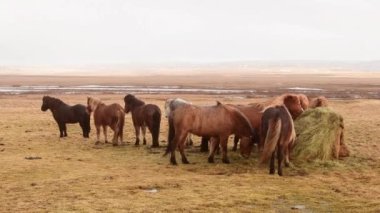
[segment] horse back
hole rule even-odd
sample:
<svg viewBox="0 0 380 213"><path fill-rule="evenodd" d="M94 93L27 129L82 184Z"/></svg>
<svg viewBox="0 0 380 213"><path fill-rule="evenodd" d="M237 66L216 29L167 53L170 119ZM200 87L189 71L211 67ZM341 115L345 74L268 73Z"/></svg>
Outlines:
<svg viewBox="0 0 380 213"><path fill-rule="evenodd" d="M124 117L124 110L122 106L120 104L114 103L114 104L98 106L94 113L94 119L96 124L99 125L110 125L116 120L119 118Z"/></svg>

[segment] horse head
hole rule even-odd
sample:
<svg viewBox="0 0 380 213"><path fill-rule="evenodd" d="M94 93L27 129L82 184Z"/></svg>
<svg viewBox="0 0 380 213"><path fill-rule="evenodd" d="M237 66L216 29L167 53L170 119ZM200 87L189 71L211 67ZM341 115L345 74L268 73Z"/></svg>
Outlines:
<svg viewBox="0 0 380 213"><path fill-rule="evenodd" d="M286 106L290 113L293 119L296 119L304 110L301 104L301 102L299 96L291 94L288 94L284 96L283 103Z"/></svg>
<svg viewBox="0 0 380 213"><path fill-rule="evenodd" d="M101 101L91 97L87 97L87 110L89 114L94 111L95 111L95 110L101 102Z"/></svg>
<svg viewBox="0 0 380 213"><path fill-rule="evenodd" d="M327 107L328 105L328 100L323 96L318 96L320 97L313 98L311 99L310 104L310 108L323 107Z"/></svg>
<svg viewBox="0 0 380 213"><path fill-rule="evenodd" d="M124 97L125 107L124 109L125 113L128 113L136 107L146 104L144 102L138 99L133 95L132 94L128 94Z"/></svg>
<svg viewBox="0 0 380 213"><path fill-rule="evenodd" d="M43 102L41 107L41 111L47 111L50 107L50 97L48 96L43 96L42 100Z"/></svg>
<svg viewBox="0 0 380 213"><path fill-rule="evenodd" d="M304 110L308 109L310 102L309 104L309 100L307 96L303 94L298 94L298 96L300 100L301 105L303 109Z"/></svg>
<svg viewBox="0 0 380 213"><path fill-rule="evenodd" d="M165 102L165 107L164 105L165 112L165 116L167 119L171 111L171 105L174 100L175 99L167 99Z"/></svg>

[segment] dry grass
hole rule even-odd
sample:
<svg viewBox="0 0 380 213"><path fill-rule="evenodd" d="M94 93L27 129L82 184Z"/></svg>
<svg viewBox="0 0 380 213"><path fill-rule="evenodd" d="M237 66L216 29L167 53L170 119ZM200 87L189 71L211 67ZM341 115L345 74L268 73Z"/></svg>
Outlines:
<svg viewBox="0 0 380 213"><path fill-rule="evenodd" d="M216 212L292 212L291 207L298 204L305 205L305 212L378 212L380 208L380 149L379 145L380 125L379 100L331 101L332 107L345 118L346 142L352 153L351 157L344 160L311 164L297 163L291 168L285 170L285 177L270 176L266 168L257 168L257 154L249 159L243 159L236 153L229 152L232 163L228 165L222 164L218 157L215 164L207 164L207 155L197 152L198 146L187 151L191 165L170 166L168 158L162 157L163 148L153 150L143 146L135 147L130 115L126 116L125 132L127 145L115 148L108 144L95 146L95 130L91 131L91 138L86 140L81 137L79 125L68 125L69 138L58 139L58 129L50 113L40 112L41 95L19 95L17 96L0 96L1 117L0 122L1 133L0 138L0 211L9 212L41 211L68 212L72 211L87 212L97 211L118 212L122 211L141 212L173 211ZM216 99L229 103L247 103L257 101L253 99L238 99L213 96L180 95L197 104L213 104ZM174 95L140 95L143 99L163 106L163 100ZM85 103L86 95L58 95L69 103ZM97 95L107 103L116 102L122 103L123 95ZM160 140L166 140L167 125L163 121ZM25 160L27 156L43 158L38 160ZM155 188L158 192L150 192Z"/></svg>

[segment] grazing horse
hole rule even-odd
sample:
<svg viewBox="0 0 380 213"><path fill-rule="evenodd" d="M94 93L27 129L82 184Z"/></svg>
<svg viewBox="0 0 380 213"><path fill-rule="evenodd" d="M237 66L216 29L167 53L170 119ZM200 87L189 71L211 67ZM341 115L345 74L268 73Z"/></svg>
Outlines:
<svg viewBox="0 0 380 213"><path fill-rule="evenodd" d="M90 116L86 109L85 105L78 104L73 106L69 106L59 99L52 97L48 96L44 96L42 99L43 102L41 108L42 111L47 111L49 108L53 115L53 116L59 127L60 137L67 137L66 127L66 123L79 123L82 129L83 137L88 138L90 131Z"/></svg>
<svg viewBox="0 0 380 213"><path fill-rule="evenodd" d="M118 139L120 139L120 142L123 143L123 138L124 116L124 111L121 105L116 103L109 105L105 104L99 100L88 96L87 103L87 108L90 113L93 112L94 118L97 134L97 140L96 144L100 143L100 127L103 126L103 132L105 140L105 143L108 143L107 136L107 126L110 126L114 132L114 136L112 141L114 146L118 146Z"/></svg>
<svg viewBox="0 0 380 213"><path fill-rule="evenodd" d="M165 107L164 105L165 111L165 117L169 119L170 116L171 118L171 113L177 108L185 105L189 105L193 104L189 102L180 98L176 98L174 99L167 99L165 102ZM189 134L186 140L186 145L192 145L193 143L191 136L191 134Z"/></svg>
<svg viewBox="0 0 380 213"><path fill-rule="evenodd" d="M253 138L254 141L250 141L245 138L241 138L241 136L237 135L235 135L234 140L234 145L232 150L235 151L237 150L237 146L240 139L244 140L248 140L241 144L245 145L245 143L254 143L259 144L260 139L259 134L259 133L261 129L261 120L263 112L264 106L264 105L257 103L253 104L247 105L230 105L228 106L234 107L242 112L248 119L249 120L252 127L257 130L256 134ZM246 154L247 149L243 148L243 150L241 147L240 152L241 150L241 155L245 157L248 157L250 153L250 149Z"/></svg>
<svg viewBox="0 0 380 213"><path fill-rule="evenodd" d="M140 139L139 140L140 132L140 127L143 135L143 144L146 145L146 137L145 139L146 131L146 126L147 126L152 136L152 147L159 147L159 134L160 130L161 112L160 108L156 105L150 104L146 104L142 101L136 98L134 95L129 94L124 97L125 107L125 113L131 112L133 124L135 129L136 139L135 145L139 145Z"/></svg>
<svg viewBox="0 0 380 213"><path fill-rule="evenodd" d="M254 135L254 131L248 119L237 109L217 102L216 106L202 107L191 105L186 105L177 109L173 112L173 116L169 120L169 134L173 136L173 138L169 138L167 149L165 155L167 155L170 151L171 155L170 160L171 164L176 165L175 151L178 146L184 165L189 163L184 152L184 145L187 135L190 133L200 136L207 136L215 138L219 142L212 143L208 160L210 163L214 163L214 156L217 145L220 143L222 148L222 160L225 164L230 162L227 155L227 144L229 135L236 134L245 137L251 137Z"/></svg>
<svg viewBox="0 0 380 213"><path fill-rule="evenodd" d="M298 94L298 97L300 100L301 105L303 109L304 110L308 109L310 104L309 102L309 98L304 94Z"/></svg>
<svg viewBox="0 0 380 213"><path fill-rule="evenodd" d="M273 99L268 101L265 105L267 106L280 105L285 105L286 109L287 108L291 115L294 121L304 110L299 95L295 94L284 94L279 96L278 96Z"/></svg>
<svg viewBox="0 0 380 213"><path fill-rule="evenodd" d="M277 151L278 167L278 175L283 176L282 168L282 164L285 157L285 166L289 167L289 158L290 152L294 144L295 139L296 135L292 118L286 106L282 105L277 105L269 107L264 111L262 119L261 128L261 136L265 142L263 151L260 160L260 164L261 164L267 161L269 157L271 158L270 163L270 174L275 174L275 169L274 164L276 154L275 151Z"/></svg>
<svg viewBox="0 0 380 213"><path fill-rule="evenodd" d="M318 96L320 97L312 98L310 99L310 103L309 107L311 108L322 107L328 107L328 100L323 96Z"/></svg>

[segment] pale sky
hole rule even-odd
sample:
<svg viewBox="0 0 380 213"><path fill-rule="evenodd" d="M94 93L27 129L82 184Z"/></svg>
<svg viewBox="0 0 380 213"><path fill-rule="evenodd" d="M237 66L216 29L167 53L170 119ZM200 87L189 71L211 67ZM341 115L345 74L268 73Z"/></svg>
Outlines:
<svg viewBox="0 0 380 213"><path fill-rule="evenodd" d="M195 63L264 60L380 60L380 0L224 0L138 0L134 1L122 0L0 0L0 65L71 65L185 62Z"/></svg>

